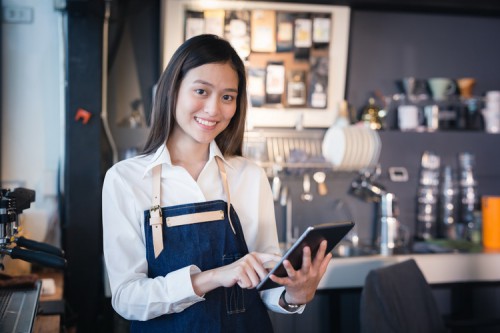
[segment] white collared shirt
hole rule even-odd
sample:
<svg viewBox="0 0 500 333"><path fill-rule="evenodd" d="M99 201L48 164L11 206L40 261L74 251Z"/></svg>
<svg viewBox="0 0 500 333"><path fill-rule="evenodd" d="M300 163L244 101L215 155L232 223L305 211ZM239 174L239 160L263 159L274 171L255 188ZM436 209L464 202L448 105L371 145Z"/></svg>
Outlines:
<svg viewBox="0 0 500 333"><path fill-rule="evenodd" d="M225 160L214 141L210 145L209 159L196 182L183 167L173 165L166 145L162 145L155 154L134 157L120 162L109 169L104 180L103 193L103 243L104 256L112 294L112 305L119 314L128 320L147 320L168 313L179 312L204 299L196 295L193 289L190 275L199 272L199 268L192 265L153 279L147 277L147 262L145 252L144 212L152 206L152 168L162 163L161 186L161 207L222 199L227 201L220 178L215 156L220 156L224 162L227 174L231 203L238 215L249 251L268 253L279 253L279 249L272 194L269 183L264 171L252 161L242 157L231 157ZM284 288L275 288L260 293L269 310L288 313L278 305L279 297Z"/></svg>

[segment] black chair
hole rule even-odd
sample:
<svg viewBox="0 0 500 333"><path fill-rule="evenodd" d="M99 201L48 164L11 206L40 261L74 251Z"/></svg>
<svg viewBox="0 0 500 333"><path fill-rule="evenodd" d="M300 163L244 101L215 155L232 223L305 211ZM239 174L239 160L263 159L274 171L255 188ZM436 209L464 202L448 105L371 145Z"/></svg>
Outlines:
<svg viewBox="0 0 500 333"><path fill-rule="evenodd" d="M440 313L430 286L415 261L411 259L406 261L370 271L368 275L361 295L360 314L360 325L362 333L430 333L453 332L482 332L484 328L498 327L496 332L500 332L500 320L496 318L490 319L453 321L447 319Z"/></svg>

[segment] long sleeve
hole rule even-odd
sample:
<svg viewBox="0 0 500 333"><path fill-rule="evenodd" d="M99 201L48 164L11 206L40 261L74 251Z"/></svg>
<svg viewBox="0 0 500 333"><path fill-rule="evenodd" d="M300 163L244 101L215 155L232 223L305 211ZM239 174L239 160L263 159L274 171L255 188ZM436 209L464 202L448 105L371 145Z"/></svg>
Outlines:
<svg viewBox="0 0 500 333"><path fill-rule="evenodd" d="M137 205L137 199L138 193L134 193L129 184L124 182L116 169L111 169L106 176L103 189L103 225L104 255L112 293L112 303L115 310L125 318L133 320L147 320L167 313L178 312L203 299L195 294L192 287L190 275L199 271L194 265L170 273L166 276L153 279L147 277L147 263L145 252L143 225L143 213Z"/></svg>

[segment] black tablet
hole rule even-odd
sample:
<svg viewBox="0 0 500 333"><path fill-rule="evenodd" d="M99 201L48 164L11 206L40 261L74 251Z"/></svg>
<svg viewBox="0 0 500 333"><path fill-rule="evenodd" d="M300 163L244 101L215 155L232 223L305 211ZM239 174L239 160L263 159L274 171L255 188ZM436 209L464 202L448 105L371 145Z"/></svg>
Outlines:
<svg viewBox="0 0 500 333"><path fill-rule="evenodd" d="M273 274L279 277L286 277L287 273L283 265L283 261L288 259L296 271L302 267L303 249L306 245L310 247L313 259L319 249L320 243L324 240L328 241L326 253L330 252L354 226L354 222L332 222L308 227L293 245L284 255L281 259L261 282L256 287L258 291L273 288L281 286L273 281L268 277Z"/></svg>

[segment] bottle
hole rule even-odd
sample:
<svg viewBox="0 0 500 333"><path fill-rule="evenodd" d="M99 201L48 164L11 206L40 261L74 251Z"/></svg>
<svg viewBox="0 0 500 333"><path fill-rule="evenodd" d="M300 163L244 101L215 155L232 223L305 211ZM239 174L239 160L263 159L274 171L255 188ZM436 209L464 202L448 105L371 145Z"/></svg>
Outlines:
<svg viewBox="0 0 500 333"><path fill-rule="evenodd" d="M438 201L439 193L439 184L440 156L430 151L425 151L422 156L421 163L419 183L417 189L417 218L416 233L415 237L420 240L427 240L437 238Z"/></svg>
<svg viewBox="0 0 500 333"><path fill-rule="evenodd" d="M475 178L474 170L475 158L473 154L465 152L458 155L460 171L459 184L460 201L459 199L460 210L459 221L460 219L459 237L465 239L470 238L467 230L472 230L475 229L474 224L476 220L474 215L478 204L477 182Z"/></svg>
<svg viewBox="0 0 500 333"><path fill-rule="evenodd" d="M350 121L348 107L348 101L344 100L340 102L339 109L337 117L334 122L333 127L342 128L342 127L346 127L350 125Z"/></svg>
<svg viewBox="0 0 500 333"><path fill-rule="evenodd" d="M320 83L315 83L313 87L313 91L311 95L311 107L316 108L325 108L327 105L327 98L325 90L322 84Z"/></svg>
<svg viewBox="0 0 500 333"><path fill-rule="evenodd" d="M361 119L366 125L372 129L377 130L381 130L382 126L381 120L379 114L380 109L375 103L375 99L371 96L368 101L368 105L364 107L362 114Z"/></svg>
<svg viewBox="0 0 500 333"><path fill-rule="evenodd" d="M448 165L443 168L441 184L439 196L439 233L442 238L451 239L457 239L457 232L456 232L458 216L458 187L454 175L452 167Z"/></svg>
<svg viewBox="0 0 500 333"><path fill-rule="evenodd" d="M466 126L468 130L479 131L484 131L484 121L483 116L481 112L481 105L479 98L471 98L466 101L466 110L467 114L466 121Z"/></svg>

